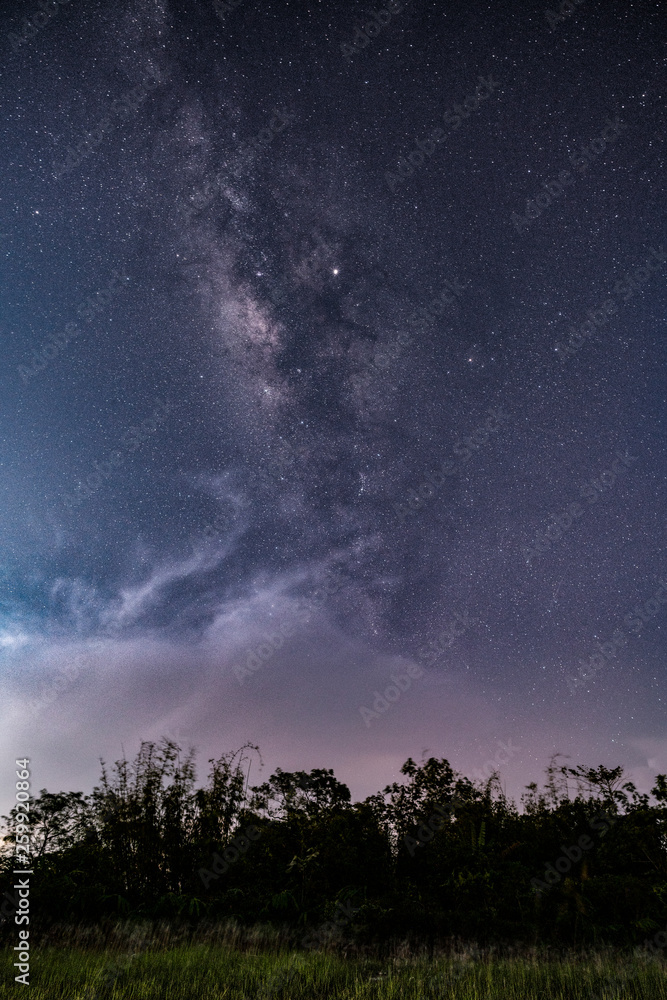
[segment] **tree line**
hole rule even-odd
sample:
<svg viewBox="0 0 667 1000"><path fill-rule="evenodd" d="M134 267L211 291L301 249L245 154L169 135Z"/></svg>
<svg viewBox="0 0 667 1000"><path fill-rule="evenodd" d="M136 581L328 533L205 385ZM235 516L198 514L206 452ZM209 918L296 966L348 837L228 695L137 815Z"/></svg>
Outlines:
<svg viewBox="0 0 667 1000"><path fill-rule="evenodd" d="M658 774L650 794L639 793L620 768L569 767L552 758L543 788L529 783L518 808L503 792L497 772L484 781L473 781L452 769L447 759L407 760L401 770L403 779L358 803L330 769L290 772L278 768L265 783L249 786L251 762L262 757L251 743L210 761L206 784L197 787L194 748L186 752L167 737L159 742L142 742L135 760L120 759L110 770L101 760L101 779L90 794L41 790L28 804L32 866L30 923L99 923L119 916L196 922L233 919L242 924L279 924L324 943L323 926L332 928L330 935L374 944L400 936L430 942L452 936L481 942L638 945L667 925L667 776ZM11 934L17 808L5 820L4 846L0 853L1 936Z"/></svg>

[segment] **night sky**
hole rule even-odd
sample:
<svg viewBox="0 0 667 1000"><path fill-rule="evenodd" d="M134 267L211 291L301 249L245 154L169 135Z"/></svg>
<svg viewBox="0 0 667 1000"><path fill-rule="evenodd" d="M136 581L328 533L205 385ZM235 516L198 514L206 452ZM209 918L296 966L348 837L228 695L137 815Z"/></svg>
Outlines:
<svg viewBox="0 0 667 1000"><path fill-rule="evenodd" d="M0 569L0 807L14 801L14 758L31 758L34 788L91 790L100 765L163 735L198 746L200 764L249 740L260 745L267 769L329 767L361 798L395 779L406 757L442 756L472 778L499 764L504 785L516 800L558 752L589 766L622 764L643 791L667 765L665 642L667 636L666 457L665 9L660 3L581 0L577 3L443 4L422 0L377 5L251 0L224 3L61 2L41 13L35 0L3 6L0 222L2 377Z"/></svg>

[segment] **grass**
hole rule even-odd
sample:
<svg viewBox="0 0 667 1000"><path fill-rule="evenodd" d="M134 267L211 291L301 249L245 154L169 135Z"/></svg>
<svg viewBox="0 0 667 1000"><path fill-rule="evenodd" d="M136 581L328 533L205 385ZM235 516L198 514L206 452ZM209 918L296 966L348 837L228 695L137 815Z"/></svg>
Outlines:
<svg viewBox="0 0 667 1000"><path fill-rule="evenodd" d="M304 1000L308 998L359 1000L539 1000L667 1000L667 975L663 962L605 951L556 956L540 949L525 949L523 954L508 955L458 946L429 960L425 955L409 955L406 947L394 947L392 955L383 959L359 952L349 957L329 952L307 952L281 947L278 934L270 951L250 935L235 930L203 933L203 940L179 940L168 932L141 931L135 928L120 934L116 929L106 947L100 946L98 933L87 937L77 932L55 941L36 942L31 960L30 1000L221 1000ZM12 944L1 951L0 1000L26 995L14 980Z"/></svg>

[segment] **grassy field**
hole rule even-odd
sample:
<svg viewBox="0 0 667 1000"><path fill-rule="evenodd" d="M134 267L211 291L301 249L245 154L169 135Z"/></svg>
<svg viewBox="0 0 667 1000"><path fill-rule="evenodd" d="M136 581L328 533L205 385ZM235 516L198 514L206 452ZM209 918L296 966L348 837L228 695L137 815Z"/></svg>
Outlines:
<svg viewBox="0 0 667 1000"><path fill-rule="evenodd" d="M14 981L13 958L8 947L1 951L0 999L30 995L31 1000L193 1000L297 1000L305 998L404 998L408 1000L541 1000L659 1000L667 998L667 972L663 962L605 952L554 957L533 948L521 955L503 956L461 946L432 959L411 956L394 947L393 956L382 959L365 955L343 957L339 954L258 948L246 939L237 948L224 941L183 942L135 933L130 939L116 940L108 947L78 939L38 946L32 956L29 995Z"/></svg>

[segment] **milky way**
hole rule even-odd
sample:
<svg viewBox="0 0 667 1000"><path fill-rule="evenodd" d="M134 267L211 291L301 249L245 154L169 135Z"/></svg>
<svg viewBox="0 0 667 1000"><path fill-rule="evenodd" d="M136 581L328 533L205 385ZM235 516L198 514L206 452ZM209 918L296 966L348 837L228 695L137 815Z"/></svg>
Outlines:
<svg viewBox="0 0 667 1000"><path fill-rule="evenodd" d="M507 790L517 798L557 751L585 764L622 764L642 789L667 765L664 713L665 431L664 51L658 5L584 2L553 7L468 4L456 11L418 0L367 9L319 3L140 3L56 4L48 16L23 5L3 14L3 188L0 198L3 366L1 648L3 760L30 756L37 782L52 789L90 787L100 754L110 759L164 734L199 747L203 759L251 740L260 744L268 767L330 767L361 796L394 779L403 760L428 752L480 776L498 765Z"/></svg>

